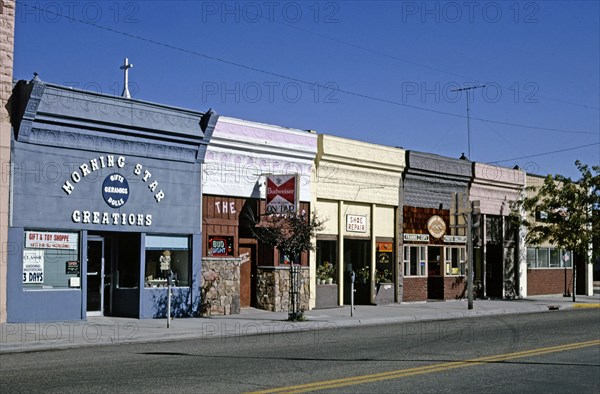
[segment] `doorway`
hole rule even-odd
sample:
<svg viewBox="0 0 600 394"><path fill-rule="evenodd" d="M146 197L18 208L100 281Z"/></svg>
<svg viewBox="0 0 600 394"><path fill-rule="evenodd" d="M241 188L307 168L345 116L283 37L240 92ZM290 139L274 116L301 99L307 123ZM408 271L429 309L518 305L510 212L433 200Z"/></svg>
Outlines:
<svg viewBox="0 0 600 394"><path fill-rule="evenodd" d="M103 237L97 236L89 236L87 244L87 310L87 316L100 316L104 315L105 291L105 241Z"/></svg>
<svg viewBox="0 0 600 394"><path fill-rule="evenodd" d="M255 281L256 269L255 265L256 261L256 245L239 245L239 255L242 259L240 266L240 307L250 307L254 305L255 285L256 287Z"/></svg>

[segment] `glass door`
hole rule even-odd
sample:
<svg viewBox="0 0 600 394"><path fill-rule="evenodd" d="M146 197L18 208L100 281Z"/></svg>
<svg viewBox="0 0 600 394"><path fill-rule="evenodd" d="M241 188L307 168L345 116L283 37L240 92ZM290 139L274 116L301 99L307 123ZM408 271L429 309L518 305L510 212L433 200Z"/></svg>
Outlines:
<svg viewBox="0 0 600 394"><path fill-rule="evenodd" d="M89 236L87 244L87 316L102 316L104 308L104 239L101 237Z"/></svg>

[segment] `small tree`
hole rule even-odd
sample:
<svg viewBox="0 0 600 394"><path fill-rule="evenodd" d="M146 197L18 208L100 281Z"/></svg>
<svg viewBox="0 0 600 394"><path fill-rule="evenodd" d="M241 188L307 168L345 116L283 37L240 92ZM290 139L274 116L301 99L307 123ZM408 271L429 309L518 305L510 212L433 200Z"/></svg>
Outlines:
<svg viewBox="0 0 600 394"><path fill-rule="evenodd" d="M519 202L517 208L521 208L534 215L521 218L523 223L528 230L526 241L531 244L538 245L547 241L559 247L578 253L587 262L589 249L594 239L598 239L600 228L600 224L598 212L600 208L600 166L593 166L591 170L588 166L576 160L576 165L581 174L581 178L576 181L560 175L548 175L542 186L535 190L536 194ZM576 279L576 267L573 261L573 301L575 301ZM538 221L534 220L536 216L543 217Z"/></svg>
<svg viewBox="0 0 600 394"><path fill-rule="evenodd" d="M251 221L252 225L251 230L254 236L266 245L276 247L282 255L287 257L290 262L290 298L289 319L294 321L302 319L302 312L300 309L300 300L297 294L294 290L298 285L298 272L294 269L294 264L300 257L303 252L315 250L315 248L312 242L317 232L323 229L324 221L318 218L316 213L310 214L305 212L298 214L274 214L262 216L262 220L251 214Z"/></svg>

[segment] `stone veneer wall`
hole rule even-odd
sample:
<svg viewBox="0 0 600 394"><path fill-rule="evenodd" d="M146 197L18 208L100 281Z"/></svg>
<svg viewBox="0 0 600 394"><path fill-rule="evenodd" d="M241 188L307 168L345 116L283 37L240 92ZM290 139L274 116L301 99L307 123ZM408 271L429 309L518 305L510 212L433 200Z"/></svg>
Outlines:
<svg viewBox="0 0 600 394"><path fill-rule="evenodd" d="M9 182L11 129L10 116L6 108L8 100L12 93L14 41L15 0L0 0L0 117L0 323L6 322L6 313L7 253L8 214L9 206Z"/></svg>
<svg viewBox="0 0 600 394"><path fill-rule="evenodd" d="M257 307L269 311L288 311L289 303L289 267L283 267L274 268L268 267L260 267L257 271ZM309 267L302 267L301 272L301 310L308 310L310 294Z"/></svg>
<svg viewBox="0 0 600 394"><path fill-rule="evenodd" d="M214 258L204 257L202 260L202 276L201 281L202 295L202 313L204 316L238 314L240 313L240 258Z"/></svg>

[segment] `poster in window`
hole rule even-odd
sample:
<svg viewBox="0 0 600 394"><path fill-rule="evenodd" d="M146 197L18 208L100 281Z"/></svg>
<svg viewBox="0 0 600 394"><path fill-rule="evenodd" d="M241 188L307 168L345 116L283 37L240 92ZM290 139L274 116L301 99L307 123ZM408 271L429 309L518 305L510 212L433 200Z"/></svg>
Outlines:
<svg viewBox="0 0 600 394"><path fill-rule="evenodd" d="M44 250L24 250L23 255L23 283L44 283Z"/></svg>

